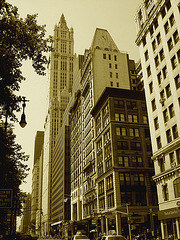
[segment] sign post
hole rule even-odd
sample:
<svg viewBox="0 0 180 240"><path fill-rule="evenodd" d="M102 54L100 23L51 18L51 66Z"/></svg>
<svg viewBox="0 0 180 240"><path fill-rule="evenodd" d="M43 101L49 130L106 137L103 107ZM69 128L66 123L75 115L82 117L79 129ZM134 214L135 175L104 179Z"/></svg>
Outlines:
<svg viewBox="0 0 180 240"><path fill-rule="evenodd" d="M0 208L12 208L12 200L13 190L11 189L0 189Z"/></svg>
<svg viewBox="0 0 180 240"><path fill-rule="evenodd" d="M13 190L11 189L0 189L0 209L11 209L10 225L10 237L12 237L12 222L13 206Z"/></svg>

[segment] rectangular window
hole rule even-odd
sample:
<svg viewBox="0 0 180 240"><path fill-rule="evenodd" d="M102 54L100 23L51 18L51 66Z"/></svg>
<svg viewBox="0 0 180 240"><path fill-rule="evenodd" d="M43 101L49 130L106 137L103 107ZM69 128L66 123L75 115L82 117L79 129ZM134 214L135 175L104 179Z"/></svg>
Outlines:
<svg viewBox="0 0 180 240"><path fill-rule="evenodd" d="M173 152L169 154L170 162L171 163L173 163L175 160L175 156L174 152Z"/></svg>
<svg viewBox="0 0 180 240"><path fill-rule="evenodd" d="M146 124L148 123L148 117L147 116L143 116L143 123Z"/></svg>
<svg viewBox="0 0 180 240"><path fill-rule="evenodd" d="M161 43L161 36L159 32L157 36L158 37L156 37L158 45Z"/></svg>
<svg viewBox="0 0 180 240"><path fill-rule="evenodd" d="M166 95L168 99L171 95L171 91L170 84L168 84L165 89L166 89Z"/></svg>
<svg viewBox="0 0 180 240"><path fill-rule="evenodd" d="M146 38L145 36L142 40L143 44L144 47L146 44Z"/></svg>
<svg viewBox="0 0 180 240"><path fill-rule="evenodd" d="M171 58L171 63L173 71L177 66L177 60L175 55Z"/></svg>
<svg viewBox="0 0 180 240"><path fill-rule="evenodd" d="M147 49L144 55L145 55L145 60L146 62L149 58L148 51Z"/></svg>
<svg viewBox="0 0 180 240"><path fill-rule="evenodd" d="M116 63L115 65L115 69L117 69L118 68Z"/></svg>
<svg viewBox="0 0 180 240"><path fill-rule="evenodd" d="M161 102L162 101L166 100L165 99L165 94L163 89L160 93Z"/></svg>
<svg viewBox="0 0 180 240"><path fill-rule="evenodd" d="M166 79L167 75L167 67L165 66L162 70L163 74L163 78Z"/></svg>
<svg viewBox="0 0 180 240"><path fill-rule="evenodd" d="M137 128L129 128L129 135L133 137L139 137L139 129Z"/></svg>
<svg viewBox="0 0 180 240"><path fill-rule="evenodd" d="M131 142L131 150L134 150L141 151L141 143L139 142Z"/></svg>
<svg viewBox="0 0 180 240"><path fill-rule="evenodd" d="M166 11L164 6L161 11L161 15L163 19L164 18L166 14Z"/></svg>
<svg viewBox="0 0 180 240"><path fill-rule="evenodd" d="M157 148L160 149L162 147L160 135L159 138L158 136L156 140L157 142Z"/></svg>
<svg viewBox="0 0 180 240"><path fill-rule="evenodd" d="M164 172L165 170L164 158L160 158L158 161L160 168L160 172Z"/></svg>
<svg viewBox="0 0 180 240"><path fill-rule="evenodd" d="M162 60L163 62L164 57L165 59L164 50L162 48L160 52L159 53L161 62Z"/></svg>
<svg viewBox="0 0 180 240"><path fill-rule="evenodd" d="M168 118L168 114L167 109L163 111L164 122L166 123L169 119Z"/></svg>
<svg viewBox="0 0 180 240"><path fill-rule="evenodd" d="M118 78L118 73L116 73L116 78Z"/></svg>
<svg viewBox="0 0 180 240"><path fill-rule="evenodd" d="M152 111L155 111L156 109L156 105L155 100L154 98L151 102L152 107Z"/></svg>
<svg viewBox="0 0 180 240"><path fill-rule="evenodd" d="M152 43L152 46L154 52L156 48L156 42L155 39Z"/></svg>
<svg viewBox="0 0 180 240"><path fill-rule="evenodd" d="M171 3L170 0L168 0L166 3L167 12L171 7Z"/></svg>
<svg viewBox="0 0 180 240"><path fill-rule="evenodd" d="M141 185L141 186L145 185L144 174L135 174L133 175L134 185L139 185L137 186Z"/></svg>
<svg viewBox="0 0 180 240"><path fill-rule="evenodd" d="M114 60L117 61L117 57L118 56L114 55Z"/></svg>
<svg viewBox="0 0 180 240"><path fill-rule="evenodd" d="M180 64L180 50L178 50L177 54L177 58Z"/></svg>
<svg viewBox="0 0 180 240"><path fill-rule="evenodd" d="M155 66L158 67L159 65L159 59L158 55L157 55L154 60L155 62Z"/></svg>
<svg viewBox="0 0 180 240"><path fill-rule="evenodd" d="M110 85L113 86L113 82L111 80Z"/></svg>
<svg viewBox="0 0 180 240"><path fill-rule="evenodd" d="M154 26L156 30L158 26L158 20L157 17L154 21Z"/></svg>
<svg viewBox="0 0 180 240"><path fill-rule="evenodd" d="M169 107L169 110L170 118L173 118L175 116L174 107L172 103Z"/></svg>
<svg viewBox="0 0 180 240"><path fill-rule="evenodd" d="M124 122L125 121L125 117L124 113L115 113L115 121L119 121Z"/></svg>
<svg viewBox="0 0 180 240"><path fill-rule="evenodd" d="M109 56L109 60L111 60L111 55L109 53L108 58Z"/></svg>
<svg viewBox="0 0 180 240"><path fill-rule="evenodd" d="M149 29L151 37L152 37L152 36L154 32L153 25L149 28Z"/></svg>
<svg viewBox="0 0 180 240"><path fill-rule="evenodd" d="M119 174L120 180L120 185L131 185L131 177L129 173L121 173Z"/></svg>
<svg viewBox="0 0 180 240"><path fill-rule="evenodd" d="M137 109L137 103L134 101L127 101L127 108L132 110Z"/></svg>
<svg viewBox="0 0 180 240"><path fill-rule="evenodd" d="M128 142L126 141L118 141L117 144L117 149L120 150L128 150Z"/></svg>
<svg viewBox="0 0 180 240"><path fill-rule="evenodd" d="M117 87L119 87L119 82L115 83L117 84Z"/></svg>
<svg viewBox="0 0 180 240"><path fill-rule="evenodd" d="M117 108L123 108L124 110L124 101L122 100L114 100L114 107Z"/></svg>
<svg viewBox="0 0 180 240"><path fill-rule="evenodd" d="M169 31L169 25L168 21L167 21L164 26L165 33L167 34Z"/></svg>
<svg viewBox="0 0 180 240"><path fill-rule="evenodd" d="M171 132L169 128L166 132L167 143L171 142L172 140Z"/></svg>
<svg viewBox="0 0 180 240"><path fill-rule="evenodd" d="M109 64L109 68L113 67L112 66L110 62Z"/></svg>
<svg viewBox="0 0 180 240"><path fill-rule="evenodd" d="M106 59L106 54L103 54L103 59Z"/></svg>
<svg viewBox="0 0 180 240"><path fill-rule="evenodd" d="M98 188L98 192L99 194L103 194L104 192L104 180L100 182L99 181Z"/></svg>
<svg viewBox="0 0 180 240"><path fill-rule="evenodd" d="M118 156L118 164L119 166L128 167L129 165L129 157L127 156Z"/></svg>
<svg viewBox="0 0 180 240"><path fill-rule="evenodd" d="M176 150L176 156L178 164L180 164L180 148Z"/></svg>
<svg viewBox="0 0 180 240"><path fill-rule="evenodd" d="M103 165L99 165L101 166L98 166L98 176L102 175L103 173Z"/></svg>
<svg viewBox="0 0 180 240"><path fill-rule="evenodd" d="M106 180L106 184L107 190L114 188L113 187L113 175L111 175L107 177Z"/></svg>
<svg viewBox="0 0 180 240"><path fill-rule="evenodd" d="M114 193L113 193L109 195L107 195L108 207L109 208L113 208L114 206Z"/></svg>
<svg viewBox="0 0 180 240"><path fill-rule="evenodd" d="M174 183L174 188L175 198L176 198L180 197L180 178L176 178L178 179L174 180L173 185Z"/></svg>
<svg viewBox="0 0 180 240"><path fill-rule="evenodd" d="M116 135L119 136L127 136L126 129L125 127L116 127Z"/></svg>
<svg viewBox="0 0 180 240"><path fill-rule="evenodd" d="M54 69L57 70L58 68L58 60L54 60Z"/></svg>
<svg viewBox="0 0 180 240"><path fill-rule="evenodd" d="M112 78L112 72L110 72L110 78Z"/></svg>
<svg viewBox="0 0 180 240"><path fill-rule="evenodd" d="M99 205L100 209L105 209L105 198L99 198Z"/></svg>
<svg viewBox="0 0 180 240"><path fill-rule="evenodd" d="M132 167L142 167L143 165L142 157L134 156L131 158L132 162Z"/></svg>
<svg viewBox="0 0 180 240"><path fill-rule="evenodd" d="M177 90L180 86L180 78L179 73L174 79L175 81L176 88Z"/></svg>
<svg viewBox="0 0 180 240"><path fill-rule="evenodd" d="M157 76L158 82L160 85L162 81L162 75L160 71Z"/></svg>
<svg viewBox="0 0 180 240"><path fill-rule="evenodd" d="M179 40L179 38L178 31L176 30L173 35L174 43L176 44Z"/></svg>
<svg viewBox="0 0 180 240"><path fill-rule="evenodd" d="M167 43L169 51L171 51L173 47L173 43L172 38L170 38Z"/></svg>
<svg viewBox="0 0 180 240"><path fill-rule="evenodd" d="M147 68L147 72L148 78L151 74L151 70L149 65Z"/></svg>
<svg viewBox="0 0 180 240"><path fill-rule="evenodd" d="M138 122L138 118L137 115L132 115L128 114L128 122L133 122L137 123Z"/></svg>
<svg viewBox="0 0 180 240"><path fill-rule="evenodd" d="M169 19L171 27L175 24L175 21L174 14L172 14Z"/></svg>
<svg viewBox="0 0 180 240"><path fill-rule="evenodd" d="M154 120L155 131L156 130L160 127L159 126L158 117L157 116Z"/></svg>
<svg viewBox="0 0 180 240"><path fill-rule="evenodd" d="M165 201L169 200L169 196L167 184L163 185L162 184L162 189L164 200Z"/></svg>
<svg viewBox="0 0 180 240"><path fill-rule="evenodd" d="M173 137L174 139L178 138L178 130L177 125L175 125L172 127Z"/></svg>

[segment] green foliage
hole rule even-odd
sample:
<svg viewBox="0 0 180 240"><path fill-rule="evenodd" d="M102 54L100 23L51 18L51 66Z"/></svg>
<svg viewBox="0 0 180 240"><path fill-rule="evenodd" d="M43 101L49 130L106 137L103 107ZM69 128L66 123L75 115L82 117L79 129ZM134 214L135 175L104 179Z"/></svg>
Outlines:
<svg viewBox="0 0 180 240"><path fill-rule="evenodd" d="M20 83L25 80L22 74L21 68L23 60L27 60L28 59L32 60L32 66L37 74L41 75L45 75L46 65L48 62L46 55L51 49L52 37L45 38L46 29L45 31L45 25L37 25L37 14L32 15L28 15L25 19L20 18L18 12L18 8L8 3L4 0L0 0L0 109L7 109L8 105L8 114L14 121L15 115L12 111L20 111L19 102L23 98L15 95L14 91L19 91L20 87Z"/></svg>

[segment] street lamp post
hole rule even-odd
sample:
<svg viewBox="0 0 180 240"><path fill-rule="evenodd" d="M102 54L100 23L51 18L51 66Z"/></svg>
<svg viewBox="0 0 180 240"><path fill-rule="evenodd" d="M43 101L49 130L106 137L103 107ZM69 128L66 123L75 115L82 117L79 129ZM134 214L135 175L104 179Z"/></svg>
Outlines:
<svg viewBox="0 0 180 240"><path fill-rule="evenodd" d="M21 116L21 119L19 123L22 128L23 128L27 125L25 112L26 102L29 102L29 100L26 100L26 99L23 95L22 99L23 105L22 103L23 111L23 112ZM8 121L7 123L8 117L8 112L7 114L8 108L8 106L6 106L5 122L4 124L5 128L4 126L5 134L7 131L7 127Z"/></svg>
<svg viewBox="0 0 180 240"><path fill-rule="evenodd" d="M131 240L132 236L131 238L131 227L129 214L129 210L128 205L130 204L126 203L127 214L128 226L129 230L129 234L130 240Z"/></svg>
<svg viewBox="0 0 180 240"><path fill-rule="evenodd" d="M131 204L126 203L125 207L126 205L126 212L118 211L120 210L115 210L116 213L120 213L126 215L127 217L128 226L129 232L129 240L133 239L132 238L131 233L131 225L129 213L129 207L127 207ZM121 207L123 206L122 204Z"/></svg>
<svg viewBox="0 0 180 240"><path fill-rule="evenodd" d="M24 96L22 100L23 102L22 106L23 108L23 112L21 116L21 119L19 123L22 128L23 128L27 125L25 113L24 110L25 112L26 102L29 102L29 100L26 100Z"/></svg>

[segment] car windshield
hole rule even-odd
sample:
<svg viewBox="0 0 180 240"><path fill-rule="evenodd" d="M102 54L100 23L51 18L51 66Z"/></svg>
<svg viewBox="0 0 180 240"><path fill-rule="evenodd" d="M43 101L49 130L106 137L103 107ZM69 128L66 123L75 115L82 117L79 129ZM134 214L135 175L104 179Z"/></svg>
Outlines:
<svg viewBox="0 0 180 240"><path fill-rule="evenodd" d="M84 235L79 235L81 236L75 236L75 239L88 239L88 237Z"/></svg>

